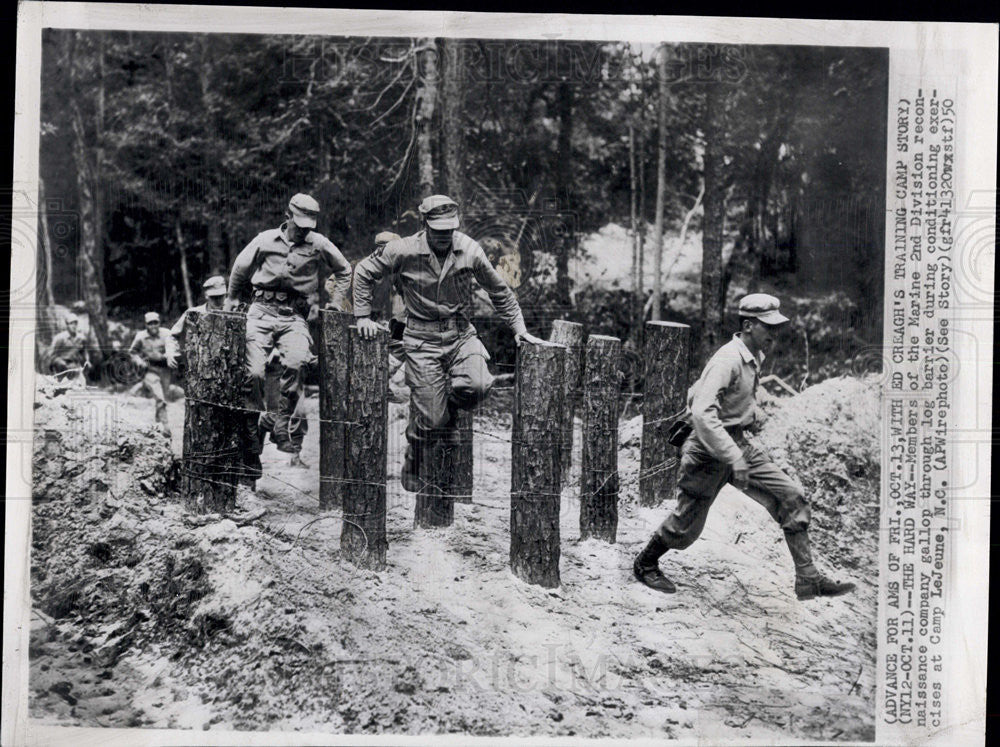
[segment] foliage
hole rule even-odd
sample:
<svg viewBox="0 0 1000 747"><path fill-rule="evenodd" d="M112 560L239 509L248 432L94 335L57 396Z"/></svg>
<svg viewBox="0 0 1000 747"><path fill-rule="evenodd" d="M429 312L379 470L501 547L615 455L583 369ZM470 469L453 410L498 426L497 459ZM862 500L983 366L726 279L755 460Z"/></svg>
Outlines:
<svg viewBox="0 0 1000 747"><path fill-rule="evenodd" d="M495 240L502 254L516 254L525 282L518 290L528 317L544 335L553 316L587 317L612 334L635 337L634 303L625 291L611 298L571 286L566 268L582 237L611 222L630 225L629 129L635 132L639 220L644 227L655 209L657 74L652 45L594 42L459 40L457 84L432 93L425 72L443 43L430 39L409 39L75 31L49 29L43 38L41 170L50 207L50 230L68 249L53 259L53 290L58 302L97 291L80 287L74 263L81 237L76 216L86 208L71 155L74 135L68 101L76 103L85 127L77 134L96 157L97 254L112 315L126 318L152 306L171 316L180 312L186 284L196 292L202 278L229 267L236 253L259 231L279 224L289 195L308 190L323 206L320 228L354 261L368 253L379 229L408 234L418 227L414 207L420 197L418 156L423 97L436 94L431 152L436 190L454 189L464 195L465 225L475 238ZM886 60L882 50L805 47L732 47L672 44L669 50L666 230L676 232L704 186L706 84L719 86L721 111L718 117L724 242L737 246L724 272L724 285L754 290L779 276L805 292L842 290L863 316L859 333L876 344L881 336L881 264ZM445 174L445 146L461 155L462 174ZM446 113L441 96L460 96L459 112ZM497 340L499 360L508 357L510 340ZM702 208L694 211L690 231L701 231Z"/></svg>

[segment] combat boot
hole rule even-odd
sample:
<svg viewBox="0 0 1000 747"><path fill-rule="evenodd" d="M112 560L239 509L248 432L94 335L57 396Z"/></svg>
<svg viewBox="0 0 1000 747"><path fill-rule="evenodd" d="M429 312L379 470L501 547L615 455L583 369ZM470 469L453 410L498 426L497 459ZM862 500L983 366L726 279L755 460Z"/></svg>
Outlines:
<svg viewBox="0 0 1000 747"><path fill-rule="evenodd" d="M795 586L795 593L798 600L807 600L822 596L832 597L839 596L853 591L857 586L851 582L838 582L821 574L814 577L796 577Z"/></svg>
<svg viewBox="0 0 1000 747"><path fill-rule="evenodd" d="M669 549L658 533L654 534L643 550L635 559L633 566L633 572L637 580L651 588L664 593L676 593L676 587L671 580L662 573L658 565L658 559Z"/></svg>
<svg viewBox="0 0 1000 747"><path fill-rule="evenodd" d="M823 575L814 565L811 554L811 548L807 530L793 531L785 530L785 538L796 569L795 593L798 600L806 600L822 596L838 596L848 593L856 588L854 583L834 581Z"/></svg>
<svg viewBox="0 0 1000 747"><path fill-rule="evenodd" d="M409 440L405 454L404 463L401 472L401 481L403 489L409 492L418 492L421 486L420 475L420 470L423 453L425 447L421 441L415 440Z"/></svg>

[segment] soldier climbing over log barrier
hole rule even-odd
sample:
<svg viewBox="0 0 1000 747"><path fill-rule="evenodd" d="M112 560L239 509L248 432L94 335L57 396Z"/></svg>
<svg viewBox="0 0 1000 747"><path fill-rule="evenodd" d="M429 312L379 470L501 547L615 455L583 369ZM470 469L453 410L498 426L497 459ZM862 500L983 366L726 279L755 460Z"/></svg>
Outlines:
<svg viewBox="0 0 1000 747"><path fill-rule="evenodd" d="M541 342L527 332L517 297L489 262L480 244L459 230L459 205L445 195L432 195L423 200L419 207L423 229L414 235L389 242L382 248L357 264L354 275L354 312L360 334L369 340L381 329L371 317L373 285L383 277L391 275L402 296L406 311L406 327L402 340L406 358L406 373L411 392L409 424L406 432L408 444L401 480L405 489L414 493L421 489L421 462L436 441L455 440L457 411L473 407L489 393L493 379L486 366L489 356L470 321L473 277L488 293L491 301L514 332L516 341Z"/></svg>
<svg viewBox="0 0 1000 747"><path fill-rule="evenodd" d="M315 230L320 205L311 196L299 193L292 197L285 214L287 220L278 227L258 234L236 257L231 274L226 310L246 308L246 380L244 385L245 427L242 444L246 485L252 489L261 473L259 457L263 446L260 427L269 427L272 439L279 450L297 455L301 445L289 433L289 423L302 392L302 368L314 360L307 322L311 296L317 294L323 269L331 271L336 278L334 304L342 302L350 285L351 267L338 248L327 238ZM264 422L259 413L264 411L264 382L267 357L276 347L283 370L280 382L280 407L273 421Z"/></svg>

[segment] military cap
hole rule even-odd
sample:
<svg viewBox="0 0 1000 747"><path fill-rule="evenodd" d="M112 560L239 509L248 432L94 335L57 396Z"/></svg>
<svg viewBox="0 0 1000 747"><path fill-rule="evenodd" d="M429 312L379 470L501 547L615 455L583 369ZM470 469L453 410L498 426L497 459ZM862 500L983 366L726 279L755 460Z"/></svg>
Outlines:
<svg viewBox="0 0 1000 747"><path fill-rule="evenodd" d="M382 231L375 236L375 245L382 246L386 244L390 241L401 239L400 235L389 231Z"/></svg>
<svg viewBox="0 0 1000 747"><path fill-rule="evenodd" d="M417 208L430 228L441 230L454 229L458 228L459 224L457 202L444 195L433 195L424 199Z"/></svg>
<svg viewBox="0 0 1000 747"><path fill-rule="evenodd" d="M293 222L297 225L304 228L315 228L317 224L317 217L320 211L319 205L315 199L308 195L302 193L298 193L291 198L288 207L292 217Z"/></svg>
<svg viewBox="0 0 1000 747"><path fill-rule="evenodd" d="M213 276L206 280L203 285L203 290L206 296L221 296L226 295L227 291L226 280L221 276Z"/></svg>
<svg viewBox="0 0 1000 747"><path fill-rule="evenodd" d="M144 319L145 323L156 322L160 322L160 317L158 313L154 311L150 311L144 315Z"/></svg>
<svg viewBox="0 0 1000 747"><path fill-rule="evenodd" d="M760 293L744 296L739 303L739 316L754 318L768 325L775 325L789 322L788 318L780 313L780 301L772 295Z"/></svg>

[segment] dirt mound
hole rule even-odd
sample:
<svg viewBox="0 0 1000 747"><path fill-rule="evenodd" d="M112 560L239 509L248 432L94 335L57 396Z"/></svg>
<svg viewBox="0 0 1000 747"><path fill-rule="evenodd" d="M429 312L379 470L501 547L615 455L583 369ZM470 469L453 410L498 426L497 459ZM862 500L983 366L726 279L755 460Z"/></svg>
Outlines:
<svg viewBox="0 0 1000 747"><path fill-rule="evenodd" d="M880 393L877 377L864 378L844 377L829 379L791 398L778 401L757 438L777 464L801 481L812 504L815 525L822 529L813 533L816 545L841 568L856 569L875 574L878 542L878 505L881 475L880 464Z"/></svg>

